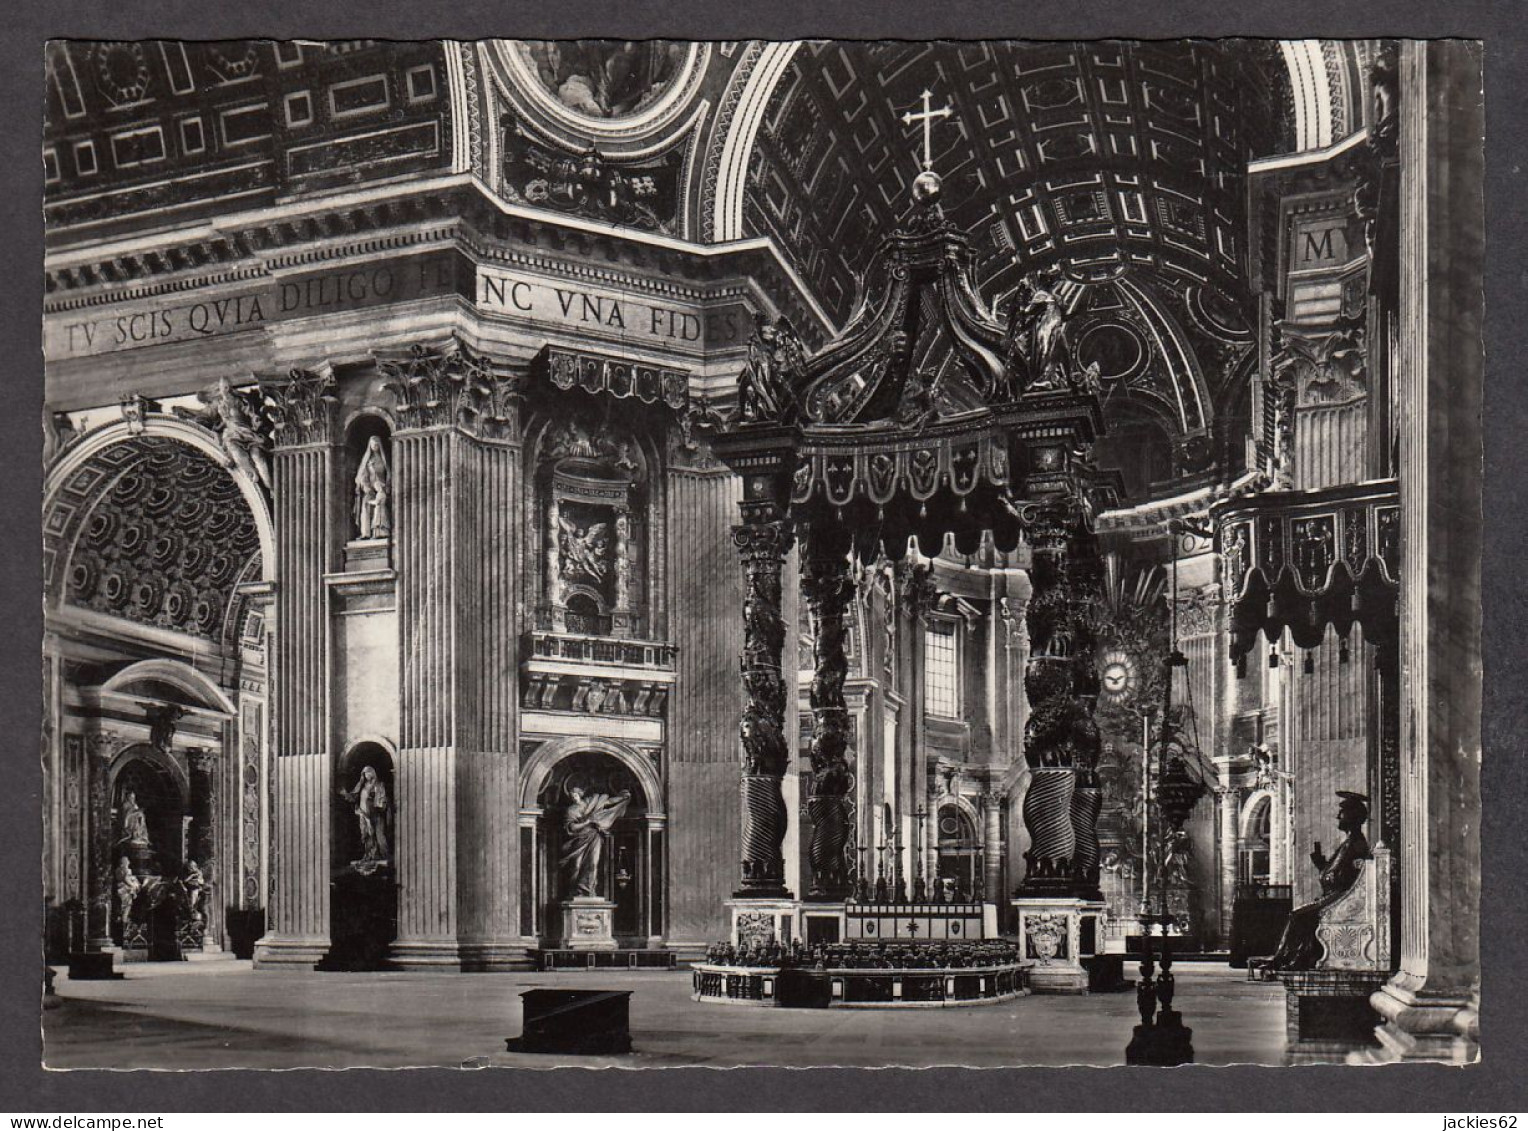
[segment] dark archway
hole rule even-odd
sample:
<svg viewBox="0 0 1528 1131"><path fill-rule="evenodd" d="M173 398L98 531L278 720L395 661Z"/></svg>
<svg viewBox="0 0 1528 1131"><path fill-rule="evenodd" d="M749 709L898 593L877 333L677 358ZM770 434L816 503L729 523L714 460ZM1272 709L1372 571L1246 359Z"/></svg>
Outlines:
<svg viewBox="0 0 1528 1131"><path fill-rule="evenodd" d="M129 747L117 761L110 788L111 804L110 866L111 870L111 937L129 959L176 960L182 956L177 935L179 909L176 886L186 855L189 818L187 799L179 781L151 746Z"/></svg>

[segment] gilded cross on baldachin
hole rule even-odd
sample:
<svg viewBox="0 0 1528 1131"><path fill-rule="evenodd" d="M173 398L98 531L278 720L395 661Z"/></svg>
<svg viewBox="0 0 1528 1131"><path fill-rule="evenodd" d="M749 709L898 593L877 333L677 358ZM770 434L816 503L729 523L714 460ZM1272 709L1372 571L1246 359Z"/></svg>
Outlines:
<svg viewBox="0 0 1528 1131"><path fill-rule="evenodd" d="M922 168L927 171L932 169L931 138L931 125L934 120L950 117L953 113L952 107L948 106L937 109L931 108L932 92L926 88L921 95L923 109L921 113L907 112L902 115L903 122L908 125L921 122L923 131L923 151Z"/></svg>

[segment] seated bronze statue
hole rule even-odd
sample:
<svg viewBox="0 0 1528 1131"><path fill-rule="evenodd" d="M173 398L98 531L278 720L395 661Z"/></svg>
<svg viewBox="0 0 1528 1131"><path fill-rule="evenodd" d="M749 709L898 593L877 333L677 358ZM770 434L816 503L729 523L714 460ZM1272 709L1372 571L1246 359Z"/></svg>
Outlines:
<svg viewBox="0 0 1528 1131"><path fill-rule="evenodd" d="M1340 799L1337 822L1339 829L1346 835L1329 859L1322 853L1320 843L1316 842L1310 858L1320 873L1321 894L1316 900L1293 909L1273 956L1251 962L1254 967L1285 971L1310 970L1321 960L1321 947L1317 938L1317 931L1323 911L1336 902L1353 886L1360 874L1360 861L1371 858L1369 843L1362 829L1369 815L1367 796L1347 791L1337 791Z"/></svg>

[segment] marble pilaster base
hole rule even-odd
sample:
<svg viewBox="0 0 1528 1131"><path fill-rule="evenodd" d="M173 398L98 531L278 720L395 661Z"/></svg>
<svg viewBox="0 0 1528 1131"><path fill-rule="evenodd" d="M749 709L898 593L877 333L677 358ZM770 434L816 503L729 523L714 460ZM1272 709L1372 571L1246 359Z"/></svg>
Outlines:
<svg viewBox="0 0 1528 1131"><path fill-rule="evenodd" d="M278 967L313 967L327 955L331 944L327 937L304 938L273 936L268 936L256 941L254 953L254 967L258 969Z"/></svg>
<svg viewBox="0 0 1528 1131"><path fill-rule="evenodd" d="M1402 983L1403 974L1371 995L1370 1006L1386 1021L1373 1031L1381 1047L1349 1054L1349 1063L1393 1063L1403 1061L1418 1061L1467 1064L1477 1061L1480 1056L1478 1029L1478 998L1466 995L1411 990Z"/></svg>
<svg viewBox="0 0 1528 1131"><path fill-rule="evenodd" d="M1103 902L1063 896L1019 896L1011 901L1018 917L1018 933L1028 966L1030 991L1036 994L1084 994L1088 992L1088 972L1082 964L1081 941L1081 924L1085 916L1101 917L1106 907ZM1095 947L1098 933L1095 927Z"/></svg>
<svg viewBox="0 0 1528 1131"><path fill-rule="evenodd" d="M736 946L753 945L773 940L784 946L801 937L800 922L801 904L793 899L735 898L726 902L730 925L729 939Z"/></svg>
<svg viewBox="0 0 1528 1131"><path fill-rule="evenodd" d="M617 948L613 932L614 902L594 896L576 896L562 902L562 948L576 951L599 950L613 950Z"/></svg>
<svg viewBox="0 0 1528 1131"><path fill-rule="evenodd" d="M533 945L517 939L513 940L492 940L464 941L459 944L461 969L466 972L502 972L530 970L535 968Z"/></svg>
<svg viewBox="0 0 1528 1131"><path fill-rule="evenodd" d="M439 971L444 970L459 971L463 969L461 942L454 938L425 938L394 941L387 950L387 963L390 968Z"/></svg>

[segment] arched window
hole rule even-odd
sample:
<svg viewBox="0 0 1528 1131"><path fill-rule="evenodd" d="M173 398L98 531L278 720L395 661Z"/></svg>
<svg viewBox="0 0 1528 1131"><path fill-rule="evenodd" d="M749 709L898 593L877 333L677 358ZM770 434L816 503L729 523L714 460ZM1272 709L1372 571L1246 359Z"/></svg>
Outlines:
<svg viewBox="0 0 1528 1131"><path fill-rule="evenodd" d="M954 900L969 900L975 898L982 862L982 848L976 825L958 805L948 804L939 808L937 831L938 894L943 898Z"/></svg>
<svg viewBox="0 0 1528 1131"><path fill-rule="evenodd" d="M1264 797L1257 804L1248 822L1239 855L1239 878L1242 883L1267 884L1270 878L1271 804L1269 798Z"/></svg>

